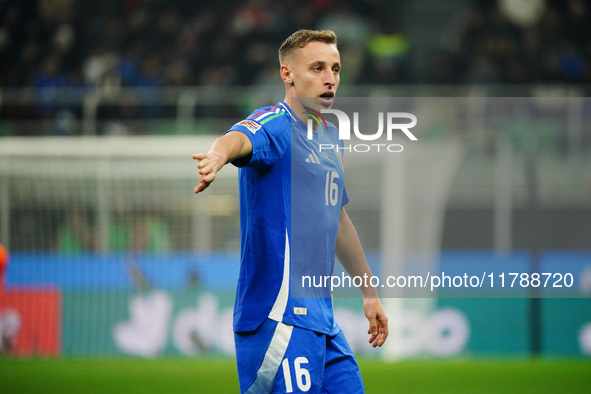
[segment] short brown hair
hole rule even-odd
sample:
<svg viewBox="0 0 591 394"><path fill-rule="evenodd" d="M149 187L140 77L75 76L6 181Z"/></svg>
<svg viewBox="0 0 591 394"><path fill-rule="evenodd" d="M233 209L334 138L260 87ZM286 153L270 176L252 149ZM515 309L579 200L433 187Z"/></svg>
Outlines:
<svg viewBox="0 0 591 394"><path fill-rule="evenodd" d="M302 48L311 42L324 42L324 43L337 45L337 37L333 30L313 30L301 29L289 36L282 44L278 51L280 64L283 64L284 60L291 55L298 48Z"/></svg>

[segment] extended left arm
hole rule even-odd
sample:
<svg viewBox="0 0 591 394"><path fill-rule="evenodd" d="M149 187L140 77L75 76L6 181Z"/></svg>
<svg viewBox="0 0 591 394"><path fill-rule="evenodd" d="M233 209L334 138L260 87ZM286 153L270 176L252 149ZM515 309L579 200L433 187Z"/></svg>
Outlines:
<svg viewBox="0 0 591 394"><path fill-rule="evenodd" d="M372 275L365 257L357 232L344 207L343 207L340 214L339 227L336 244L336 255L340 262L351 277L362 277L366 274L369 279ZM382 346L388 335L388 320L385 314L380 300L376 288L369 286L360 288L362 293L364 313L369 323L368 335L370 334L369 342L373 347Z"/></svg>

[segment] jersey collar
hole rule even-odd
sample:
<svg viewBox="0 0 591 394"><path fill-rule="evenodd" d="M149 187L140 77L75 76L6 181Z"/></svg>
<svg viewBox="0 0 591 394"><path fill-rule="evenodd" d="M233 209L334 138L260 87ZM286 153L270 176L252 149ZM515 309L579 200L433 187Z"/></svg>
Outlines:
<svg viewBox="0 0 591 394"><path fill-rule="evenodd" d="M295 125L300 128L304 128L306 127L306 123L304 121L294 114L290 107L283 101L280 101L277 105L288 113L291 117L294 122L294 126Z"/></svg>
<svg viewBox="0 0 591 394"><path fill-rule="evenodd" d="M298 119L297 117L293 115L293 113L291 109L284 101L280 101L278 104L278 106L282 108L284 110L290 115L292 119L297 121Z"/></svg>

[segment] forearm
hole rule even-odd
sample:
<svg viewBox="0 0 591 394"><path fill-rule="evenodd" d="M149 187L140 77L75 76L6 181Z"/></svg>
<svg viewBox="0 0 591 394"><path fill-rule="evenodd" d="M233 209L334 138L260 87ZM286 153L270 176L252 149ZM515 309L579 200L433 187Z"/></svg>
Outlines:
<svg viewBox="0 0 591 394"><path fill-rule="evenodd" d="M216 139L211 146L208 153L214 153L219 155L223 164L227 163L242 157L249 155L252 151L252 145L248 137L241 132L235 131L230 131L230 132Z"/></svg>
<svg viewBox="0 0 591 394"><path fill-rule="evenodd" d="M192 157L200 162L197 166L200 177L199 185L194 189L194 193L198 193L204 191L214 180L218 171L227 163L242 157L249 155L252 151L252 144L246 135L238 131L232 131L217 139L213 143L207 152L195 153Z"/></svg>
<svg viewBox="0 0 591 394"><path fill-rule="evenodd" d="M362 246L355 228L344 208L342 208L336 245L336 255L342 265L351 277L362 277L366 275L371 278L372 274L364 254ZM378 298L377 289L371 286L366 287L362 286L360 289L364 298Z"/></svg>

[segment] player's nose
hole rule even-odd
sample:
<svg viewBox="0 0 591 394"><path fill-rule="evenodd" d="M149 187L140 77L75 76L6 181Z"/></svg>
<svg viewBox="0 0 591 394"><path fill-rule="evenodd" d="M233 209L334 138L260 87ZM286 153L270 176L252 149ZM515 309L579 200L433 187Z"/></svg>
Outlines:
<svg viewBox="0 0 591 394"><path fill-rule="evenodd" d="M325 81L325 85L332 87L334 87L336 84L336 77L332 70L329 70L326 74Z"/></svg>

